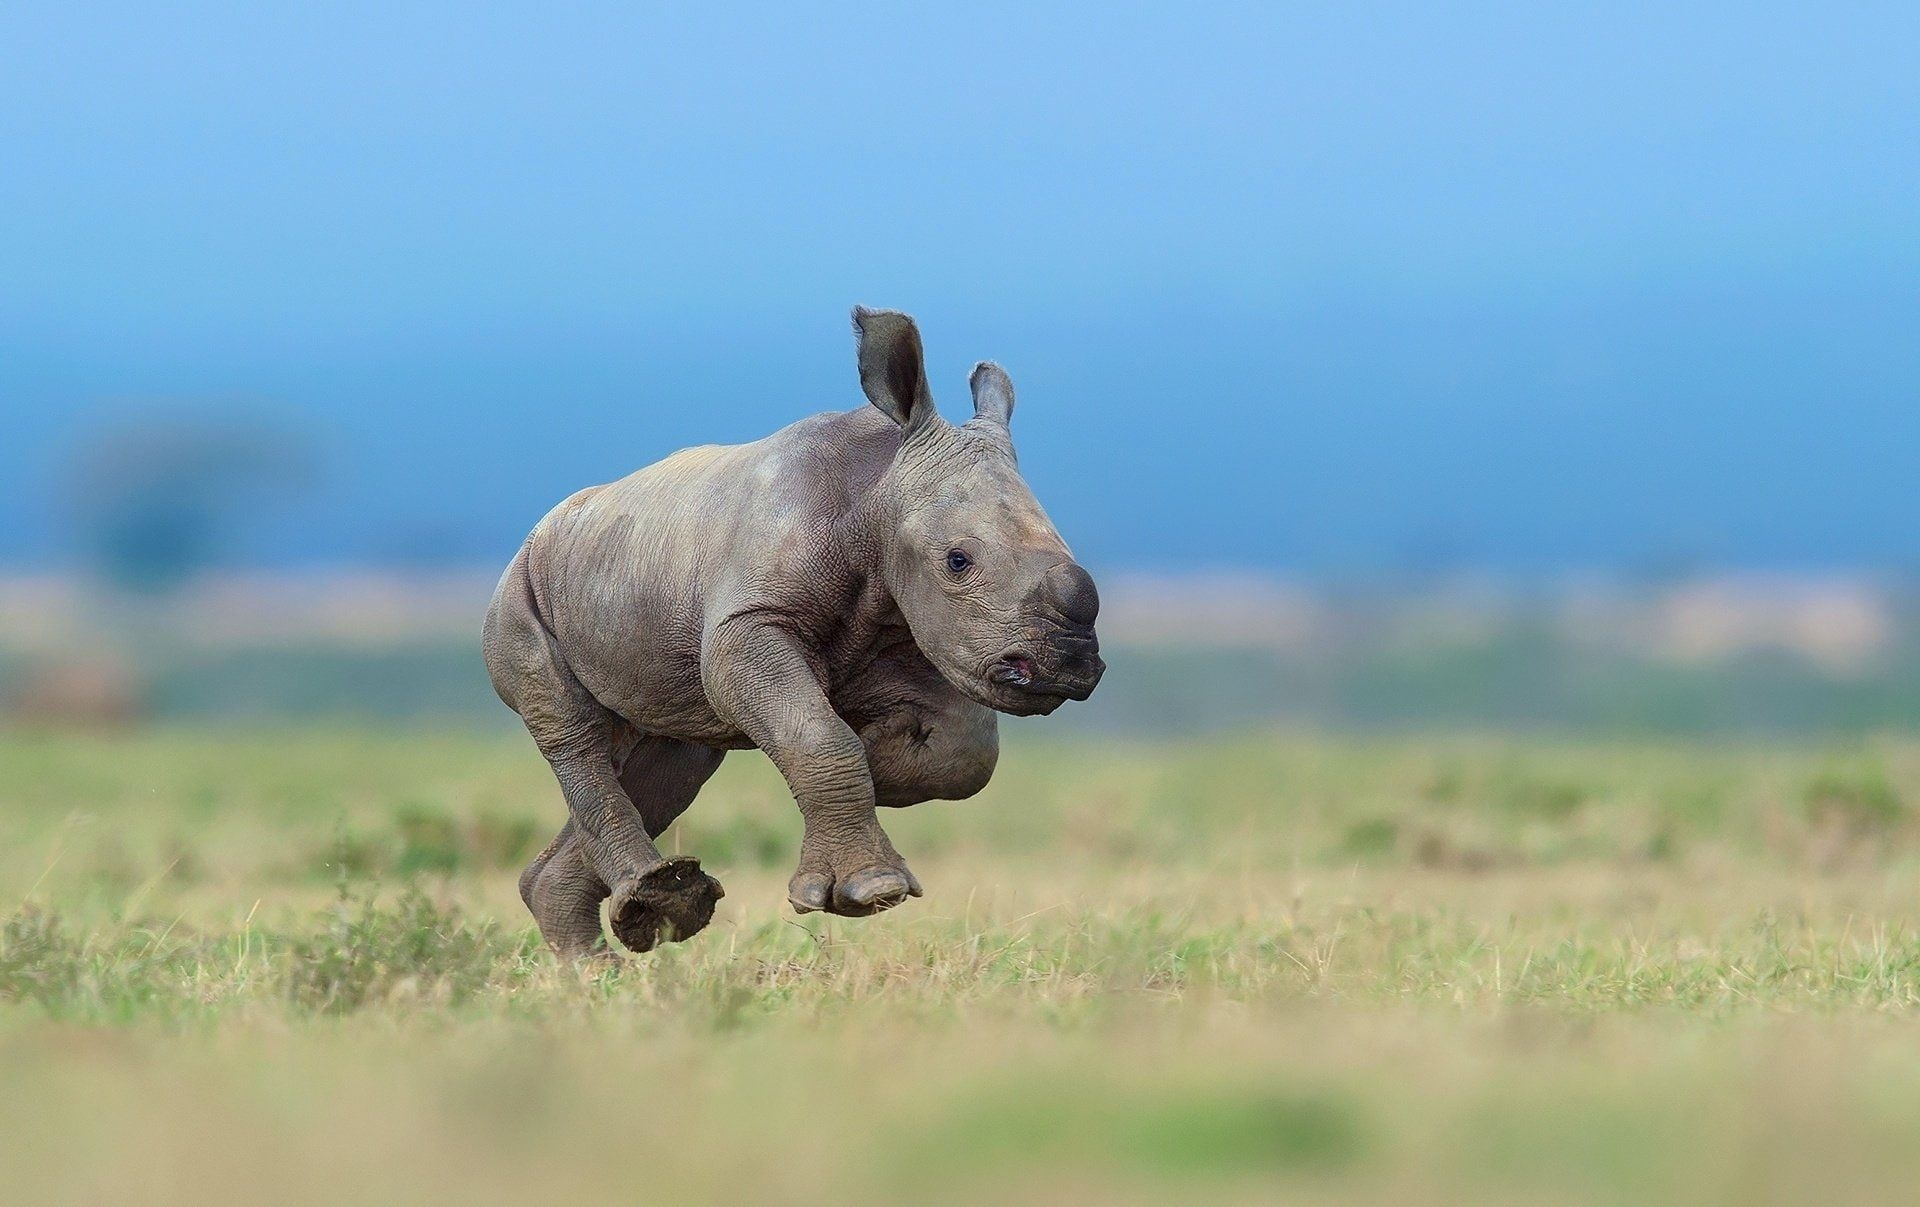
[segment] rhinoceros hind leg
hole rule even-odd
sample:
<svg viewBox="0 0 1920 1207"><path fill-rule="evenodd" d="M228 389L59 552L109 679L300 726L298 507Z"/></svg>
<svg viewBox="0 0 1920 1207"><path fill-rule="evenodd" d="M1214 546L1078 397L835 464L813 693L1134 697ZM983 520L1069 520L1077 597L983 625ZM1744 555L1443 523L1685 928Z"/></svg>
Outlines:
<svg viewBox="0 0 1920 1207"><path fill-rule="evenodd" d="M662 942L686 940L710 923L716 902L726 894L718 881L701 870L697 858L674 857L649 870L636 883L615 894L608 913L613 935L632 951L645 953ZM650 837L658 838L686 809L723 760L725 751L654 735L639 736L620 762L619 783L637 808Z"/></svg>
<svg viewBox="0 0 1920 1207"><path fill-rule="evenodd" d="M610 891L588 862L573 823L570 819L547 849L521 874L519 885L522 898L533 915L543 937L562 958L577 959L604 949L599 912L600 903Z"/></svg>
<svg viewBox="0 0 1920 1207"><path fill-rule="evenodd" d="M599 904L611 896L610 921L615 937L632 951L645 952L663 942L687 939L709 924L717 901L725 894L716 879L700 871L697 859L667 859L615 891L592 869L572 819L520 877L520 892L546 939L563 958L578 958L603 949ZM656 837L683 812L723 758L725 752L651 735L628 734L621 742L620 785L636 807L650 837Z"/></svg>
<svg viewBox="0 0 1920 1207"><path fill-rule="evenodd" d="M685 940L706 927L712 918L716 903L726 894L718 881L701 870L697 858L681 856L667 860L615 894L609 909L609 921L614 934L624 946L637 953L649 952L660 943Z"/></svg>
<svg viewBox="0 0 1920 1207"><path fill-rule="evenodd" d="M670 857L615 893L589 867L570 822L557 839L521 876L521 893L543 936L561 957L575 960L603 949L600 904L612 896L608 917L615 937L633 952L646 953L663 942L684 940L701 931L711 920L716 903L726 894L718 881L701 870L697 858Z"/></svg>

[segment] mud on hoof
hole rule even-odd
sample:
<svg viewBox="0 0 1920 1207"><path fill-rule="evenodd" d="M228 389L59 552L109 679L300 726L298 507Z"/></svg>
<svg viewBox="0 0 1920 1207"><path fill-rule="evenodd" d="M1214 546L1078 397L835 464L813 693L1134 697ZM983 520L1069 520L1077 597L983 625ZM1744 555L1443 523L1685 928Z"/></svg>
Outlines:
<svg viewBox="0 0 1920 1207"><path fill-rule="evenodd" d="M688 939L710 923L718 900L726 894L718 881L701 870L698 859L688 855L672 857L614 893L609 906L609 924L616 938L630 950L640 954L651 950L661 943Z"/></svg>

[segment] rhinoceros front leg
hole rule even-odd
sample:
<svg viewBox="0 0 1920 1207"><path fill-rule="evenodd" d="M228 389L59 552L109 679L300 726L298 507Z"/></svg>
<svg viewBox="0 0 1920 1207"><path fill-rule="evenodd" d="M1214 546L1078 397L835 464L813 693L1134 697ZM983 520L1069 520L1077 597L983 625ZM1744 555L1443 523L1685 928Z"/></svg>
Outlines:
<svg viewBox="0 0 1920 1207"><path fill-rule="evenodd" d="M709 642L703 661L703 678L716 712L740 728L776 765L797 801L805 825L798 868L789 885L789 901L797 912L825 911L845 916L868 916L922 894L922 888L877 821L874 784L861 738L833 710L798 641L774 625L738 618L722 625Z"/></svg>

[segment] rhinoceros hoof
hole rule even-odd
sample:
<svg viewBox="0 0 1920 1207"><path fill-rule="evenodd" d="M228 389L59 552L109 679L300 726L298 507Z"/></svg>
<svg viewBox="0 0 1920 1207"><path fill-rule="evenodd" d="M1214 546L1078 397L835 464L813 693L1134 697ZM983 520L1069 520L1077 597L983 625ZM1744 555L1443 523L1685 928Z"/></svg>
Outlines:
<svg viewBox="0 0 1920 1207"><path fill-rule="evenodd" d="M882 865L856 872L839 880L824 872L799 872L789 884L789 903L797 913L824 912L847 917L866 917L894 907L908 898L922 896L922 890L916 878L904 866L896 868Z"/></svg>
<svg viewBox="0 0 1920 1207"><path fill-rule="evenodd" d="M717 901L726 894L718 881L701 870L698 859L681 855L664 861L613 895L609 911L610 928L622 944L635 953L649 952L661 943L685 940L705 928L711 921Z"/></svg>

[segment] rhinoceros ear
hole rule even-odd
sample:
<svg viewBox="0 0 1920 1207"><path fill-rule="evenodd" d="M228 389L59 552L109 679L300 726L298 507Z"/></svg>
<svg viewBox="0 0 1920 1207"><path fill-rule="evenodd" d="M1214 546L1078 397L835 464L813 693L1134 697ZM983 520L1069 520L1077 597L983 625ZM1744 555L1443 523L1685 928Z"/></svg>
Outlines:
<svg viewBox="0 0 1920 1207"><path fill-rule="evenodd" d="M901 426L908 437L938 421L938 414L927 383L921 340L913 319L902 313L856 306L853 312L853 324L858 337L858 364L862 388L871 403Z"/></svg>
<svg viewBox="0 0 1920 1207"><path fill-rule="evenodd" d="M976 418L1007 427L1014 409L1015 397L1011 381L1004 369L992 362L983 361L975 365L968 379L974 401Z"/></svg>

